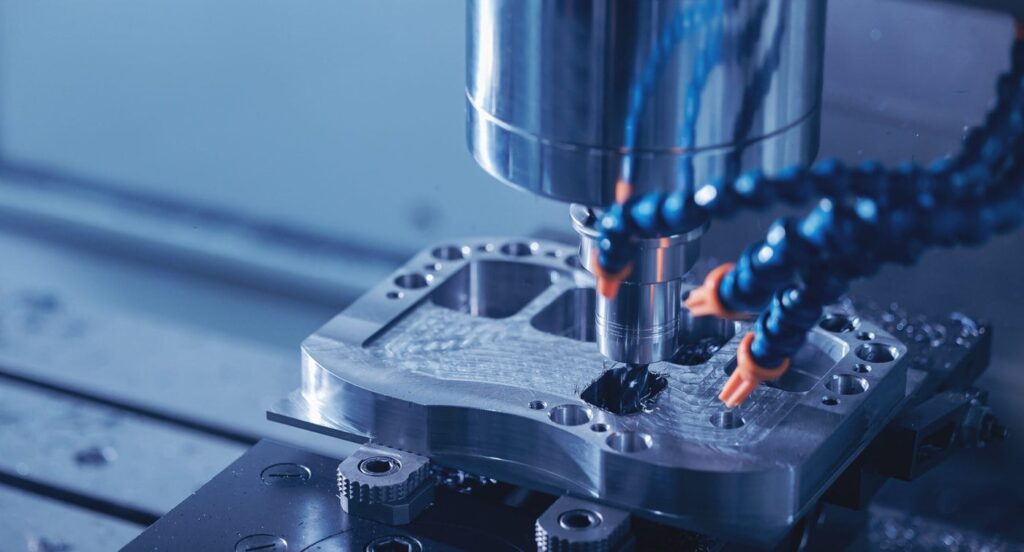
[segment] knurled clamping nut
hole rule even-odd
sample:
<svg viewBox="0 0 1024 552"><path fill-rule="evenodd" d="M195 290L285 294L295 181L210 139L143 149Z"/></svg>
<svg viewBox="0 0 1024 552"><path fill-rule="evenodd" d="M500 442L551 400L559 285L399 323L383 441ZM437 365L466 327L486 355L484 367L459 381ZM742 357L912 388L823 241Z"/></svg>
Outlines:
<svg viewBox="0 0 1024 552"><path fill-rule="evenodd" d="M536 520L535 527L537 549L541 552L627 552L633 550L634 542L630 530L630 518L626 512L578 499L563 496L557 500Z"/></svg>
<svg viewBox="0 0 1024 552"><path fill-rule="evenodd" d="M379 446L367 446L362 447L339 464L337 471L337 480L342 508L347 514L369 519L390 525L402 525L410 523L433 502L435 481L428 458L415 454Z"/></svg>

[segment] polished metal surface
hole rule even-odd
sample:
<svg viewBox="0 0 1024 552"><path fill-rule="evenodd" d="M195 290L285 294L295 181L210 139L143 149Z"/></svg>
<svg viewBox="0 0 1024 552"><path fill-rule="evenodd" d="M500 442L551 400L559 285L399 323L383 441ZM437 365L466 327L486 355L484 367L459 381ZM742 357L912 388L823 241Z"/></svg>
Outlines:
<svg viewBox="0 0 1024 552"><path fill-rule="evenodd" d="M749 0L724 4L718 0L658 0L571 2L552 0L469 0L467 4L466 127L468 146L474 158L487 172L507 183L551 198L593 206L610 205L624 157L631 159L630 177L639 191L674 189L688 179L690 161L695 181L722 175L728 166L773 170L812 159L816 153L824 51L825 0ZM757 84L758 73L767 74L768 82ZM674 26L685 27L672 43ZM710 65L705 79L700 74Z"/></svg>
<svg viewBox="0 0 1024 552"><path fill-rule="evenodd" d="M624 416L600 409L581 399L581 391L615 365L600 355L578 330L559 331L548 309L555 309L566 322L584 316L567 310L586 302L561 299L569 294L593 293L591 276L578 266L573 249L557 243L502 239L472 239L425 250L303 342L303 387L276 406L270 418L358 442L370 441L423 454L440 463L528 487L585 497L683 528L764 544L778 537L813 504L828 485L898 410L909 389L903 345L880 327L847 313L851 323L835 333L817 328L785 377L771 386L761 386L739 410L725 411L715 397L734 363L737 344L747 325L718 325L718 349L691 364L657 363L650 370L667 383L663 392L641 413ZM515 305L499 307L502 296L516 297ZM465 275L485 274L500 286ZM486 304L488 309L464 308Z"/></svg>
<svg viewBox="0 0 1024 552"><path fill-rule="evenodd" d="M599 351L613 361L635 364L647 364L671 359L681 344L687 343L690 337L685 331L690 323L689 311L682 304L682 292L689 287L683 285L683 278L697 260L700 250L700 238L708 226L700 225L685 233L658 238L635 240L630 274L622 283L616 296L612 298L596 295L595 332ZM573 227L580 236L580 261L588 271L594 272L597 250L598 232L594 225L596 215L592 210L581 205L573 205L570 209Z"/></svg>

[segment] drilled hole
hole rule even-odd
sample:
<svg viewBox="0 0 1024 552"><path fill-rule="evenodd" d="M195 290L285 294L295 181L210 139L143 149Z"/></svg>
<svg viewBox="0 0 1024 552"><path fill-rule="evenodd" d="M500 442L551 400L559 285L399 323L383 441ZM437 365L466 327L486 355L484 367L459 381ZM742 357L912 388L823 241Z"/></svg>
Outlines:
<svg viewBox="0 0 1024 552"><path fill-rule="evenodd" d="M736 429L742 427L745 423L745 421L739 413L731 410L719 412L711 416L710 420L713 425L722 429Z"/></svg>
<svg viewBox="0 0 1024 552"><path fill-rule="evenodd" d="M529 403L529 408L535 410L541 410L545 409L547 405L544 401L540 400L534 400Z"/></svg>
<svg viewBox="0 0 1024 552"><path fill-rule="evenodd" d="M565 529L572 530L584 530L598 526L601 522L601 518L598 513L590 510L579 509L566 512L560 515L558 520L560 525Z"/></svg>
<svg viewBox="0 0 1024 552"><path fill-rule="evenodd" d="M385 295L389 299L399 299L403 297L403 293L396 291L390 291Z"/></svg>
<svg viewBox="0 0 1024 552"><path fill-rule="evenodd" d="M460 260L469 255L469 247L449 246L442 246L432 250L433 257L440 260Z"/></svg>
<svg viewBox="0 0 1024 552"><path fill-rule="evenodd" d="M852 318L848 316L840 314L828 314L819 323L819 327L833 333L841 333L853 330L856 326L856 321Z"/></svg>
<svg viewBox="0 0 1024 552"><path fill-rule="evenodd" d="M368 475L381 476L397 472L401 467L401 463L396 459L384 456L378 456L362 460L358 466L361 472Z"/></svg>
<svg viewBox="0 0 1024 552"><path fill-rule="evenodd" d="M442 270L442 265L439 263L429 263L424 265L424 270L431 272L436 272Z"/></svg>
<svg viewBox="0 0 1024 552"><path fill-rule="evenodd" d="M482 244L477 246L476 249L478 252L485 253L489 253L494 252L496 248L494 244L486 243L488 244Z"/></svg>
<svg viewBox="0 0 1024 552"><path fill-rule="evenodd" d="M533 255L535 248L532 244L522 242L510 242L512 243L507 243L501 246L500 250L503 254L517 257Z"/></svg>
<svg viewBox="0 0 1024 552"><path fill-rule="evenodd" d="M866 331L862 331L857 334L857 339L863 341L870 341L875 338L875 334L871 332Z"/></svg>
<svg viewBox="0 0 1024 552"><path fill-rule="evenodd" d="M581 425L589 422L592 415L590 409L580 405L570 404L558 406L552 409L549 415L550 419L554 422L561 425L574 426Z"/></svg>
<svg viewBox="0 0 1024 552"><path fill-rule="evenodd" d="M833 376L826 386L831 391L840 395L850 395L862 393L868 389L868 382L863 378L848 374L840 374Z"/></svg>
<svg viewBox="0 0 1024 552"><path fill-rule="evenodd" d="M429 279L424 275L417 273L411 273L402 275L395 278L394 283L399 287L407 289L417 289L425 287L429 284Z"/></svg>
<svg viewBox="0 0 1024 552"><path fill-rule="evenodd" d="M605 432L609 430L609 426L604 423L595 423L590 426L590 429L595 432L601 433Z"/></svg>
<svg viewBox="0 0 1024 552"><path fill-rule="evenodd" d="M861 373L869 373L872 369L870 365L860 363L855 365L852 369L854 372Z"/></svg>
<svg viewBox="0 0 1024 552"><path fill-rule="evenodd" d="M837 398L830 396L826 396L822 398L822 404L828 406L835 406L839 404L839 400Z"/></svg>
<svg viewBox="0 0 1024 552"><path fill-rule="evenodd" d="M891 362L897 358L897 352L895 348L879 343L870 343L859 346L855 351L856 356L862 360L873 363L884 363Z"/></svg>
<svg viewBox="0 0 1024 552"><path fill-rule="evenodd" d="M649 449L653 444L653 439L650 435L639 432L627 431L610 434L606 441L608 446L617 451L625 453L637 453Z"/></svg>

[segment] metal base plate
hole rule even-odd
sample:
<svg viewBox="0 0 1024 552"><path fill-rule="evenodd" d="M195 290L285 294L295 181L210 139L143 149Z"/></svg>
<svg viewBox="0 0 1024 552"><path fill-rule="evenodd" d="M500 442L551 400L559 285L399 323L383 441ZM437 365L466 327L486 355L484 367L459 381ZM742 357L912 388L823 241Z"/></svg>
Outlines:
<svg viewBox="0 0 1024 552"><path fill-rule="evenodd" d="M399 550L398 545L386 546L390 542L412 542L412 550L446 551L472 550L519 551L532 549L535 512L525 508L514 508L480 498L453 485L441 487L434 505L410 525L395 527L348 515L341 509L335 477L339 460L299 450L268 440L260 442L195 494L162 518L124 548L122 552L208 551L265 552Z"/></svg>

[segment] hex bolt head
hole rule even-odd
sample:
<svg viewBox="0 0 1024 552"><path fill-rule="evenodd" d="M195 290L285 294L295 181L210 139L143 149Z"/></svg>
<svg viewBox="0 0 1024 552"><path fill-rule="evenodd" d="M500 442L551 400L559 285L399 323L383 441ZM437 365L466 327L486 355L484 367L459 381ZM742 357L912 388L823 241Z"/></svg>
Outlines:
<svg viewBox="0 0 1024 552"><path fill-rule="evenodd" d="M403 535L393 535L379 538L369 543L365 548L365 552L421 552L423 548L419 541L414 538Z"/></svg>
<svg viewBox="0 0 1024 552"><path fill-rule="evenodd" d="M337 480L342 508L351 515L370 519L390 525L403 525L409 523L433 502L435 481L428 458L419 455L379 446L364 446L340 463L337 472Z"/></svg>

